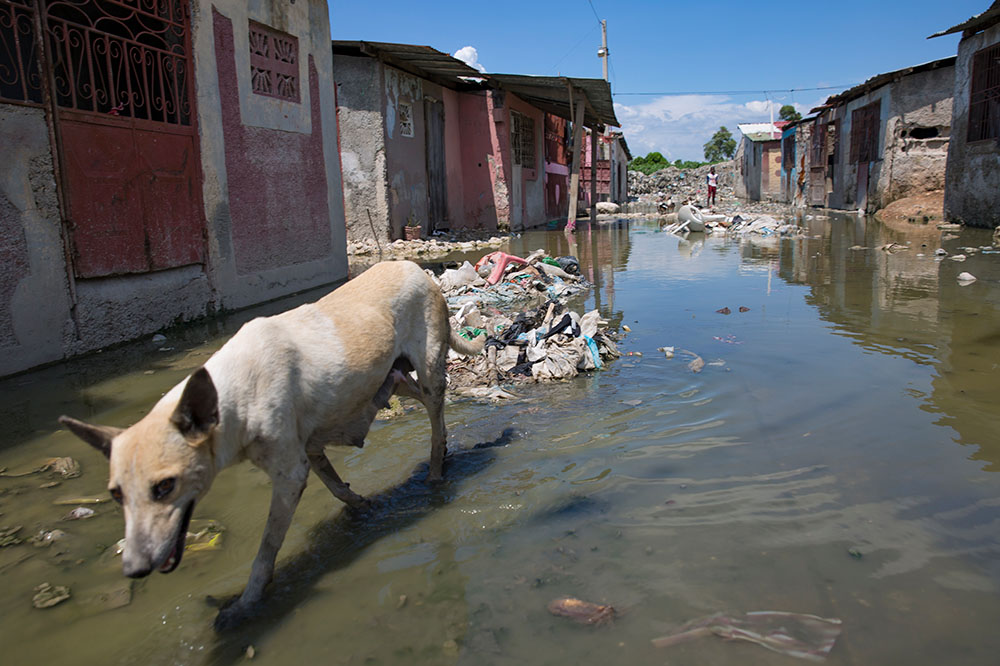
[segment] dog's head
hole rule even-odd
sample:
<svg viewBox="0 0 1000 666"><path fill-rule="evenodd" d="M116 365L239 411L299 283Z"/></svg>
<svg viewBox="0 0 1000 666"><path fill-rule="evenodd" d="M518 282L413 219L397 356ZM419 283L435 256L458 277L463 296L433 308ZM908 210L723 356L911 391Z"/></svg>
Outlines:
<svg viewBox="0 0 1000 666"><path fill-rule="evenodd" d="M178 400L162 400L139 422L126 429L92 425L64 416L58 420L79 437L105 454L110 462L109 490L113 499L124 508L126 542L123 554L123 573L131 577L144 577L155 569L167 574L178 566L183 554L187 529L195 504L207 491L216 472L212 452L216 428L219 422L218 395L208 371L203 366L189 377Z"/></svg>

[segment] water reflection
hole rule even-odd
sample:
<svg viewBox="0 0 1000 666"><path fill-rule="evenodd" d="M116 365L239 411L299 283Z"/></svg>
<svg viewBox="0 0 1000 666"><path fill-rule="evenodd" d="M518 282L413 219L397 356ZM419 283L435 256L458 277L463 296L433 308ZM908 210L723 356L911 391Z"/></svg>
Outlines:
<svg viewBox="0 0 1000 666"><path fill-rule="evenodd" d="M912 362L934 365L933 391L918 396L927 412L942 415L935 423L955 429L957 443L977 447L972 459L986 462L985 470L1000 471L1000 445L995 436L1000 424L993 391L1000 383L1000 299L989 284L1000 279L1000 256L981 252L992 244L989 231L973 229L939 231L934 225L886 224L875 219L833 214L829 220L805 221L811 238L786 241L769 249L747 241L741 251L745 261L757 262L777 259L779 276L790 283L810 286L806 299L835 330L868 350L904 357ZM961 287L956 277L965 270L980 278L977 283ZM964 262L935 257L936 249L943 248L950 256L966 254ZM879 249L892 242L909 247L905 250L885 251Z"/></svg>

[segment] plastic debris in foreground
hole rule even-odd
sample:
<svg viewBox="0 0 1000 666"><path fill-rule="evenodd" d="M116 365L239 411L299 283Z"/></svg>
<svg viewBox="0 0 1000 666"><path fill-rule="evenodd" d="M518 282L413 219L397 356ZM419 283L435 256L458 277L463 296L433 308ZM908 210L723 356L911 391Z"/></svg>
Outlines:
<svg viewBox="0 0 1000 666"><path fill-rule="evenodd" d="M718 614L691 621L681 627L678 632L652 641L654 647L667 647L712 634L731 640L746 640L785 655L821 662L828 656L841 632L841 619L820 617L814 615L772 611L757 611L739 615Z"/></svg>

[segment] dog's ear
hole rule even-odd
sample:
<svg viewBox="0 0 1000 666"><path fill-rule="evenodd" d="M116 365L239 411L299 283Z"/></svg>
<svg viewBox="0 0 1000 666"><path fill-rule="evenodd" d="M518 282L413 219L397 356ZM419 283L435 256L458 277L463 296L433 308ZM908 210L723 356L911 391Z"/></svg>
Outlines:
<svg viewBox="0 0 1000 666"><path fill-rule="evenodd" d="M195 444L203 442L219 422L218 401L218 393L206 368L201 367L192 374L171 417L171 421L191 444Z"/></svg>
<svg viewBox="0 0 1000 666"><path fill-rule="evenodd" d="M114 437L121 433L124 429L108 426L93 425L65 416L61 416L58 421L81 439L100 451L109 459L111 451L111 443Z"/></svg>

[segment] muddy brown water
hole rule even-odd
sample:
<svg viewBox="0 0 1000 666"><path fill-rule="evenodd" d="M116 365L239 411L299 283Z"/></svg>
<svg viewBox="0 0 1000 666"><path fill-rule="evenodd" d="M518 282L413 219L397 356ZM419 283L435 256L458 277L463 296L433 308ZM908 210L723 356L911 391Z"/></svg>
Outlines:
<svg viewBox="0 0 1000 666"><path fill-rule="evenodd" d="M621 350L641 353L569 382L518 388L521 402L493 405L461 401L447 407L451 451L445 484L429 488L422 480L430 432L422 410L374 427L365 450L333 451L334 464L355 489L383 500L369 515L351 516L313 478L280 554L278 572L259 620L220 637L210 628L215 611L208 599L238 594L247 578L266 514L270 484L249 463L224 471L194 515L225 524L221 550L187 553L178 571L135 582L128 606L109 609L127 593L118 560L106 552L122 535L122 517L115 504L97 504L93 519L62 523L66 497L106 497L106 462L54 424L60 412L120 426L134 421L250 316L284 309L317 296L314 292L204 325L170 331L166 342L145 341L0 382L0 467L25 472L47 457L72 455L82 463L83 475L44 489L47 474L0 479L0 526L22 525L22 537L57 527L68 535L49 549L24 544L0 548L0 637L5 663L227 664L242 661L249 644L261 664L562 664L566 663L783 664L801 663L750 644L707 638L658 651L650 642L688 620L719 611L788 610L843 619L843 631L828 664L989 664L1000 654L1000 443L996 390L1000 383L1000 255L976 251L964 262L934 260L934 249L989 246L989 233L966 229L947 241L936 228L812 216L809 239L679 238L661 233L655 220L623 222L577 233L572 244L559 232L534 232L510 241L514 254L542 246L557 254L575 253L596 287L582 304L631 329ZM590 628L547 613L547 603L565 595L614 606L620 613L612 624ZM47 610L32 609L33 588L43 582L70 587L73 598ZM708 365L692 374L682 353L669 360L656 350L664 345L697 352ZM892 240L912 248L891 255L874 248ZM966 287L955 279L964 270L980 278Z"/></svg>

